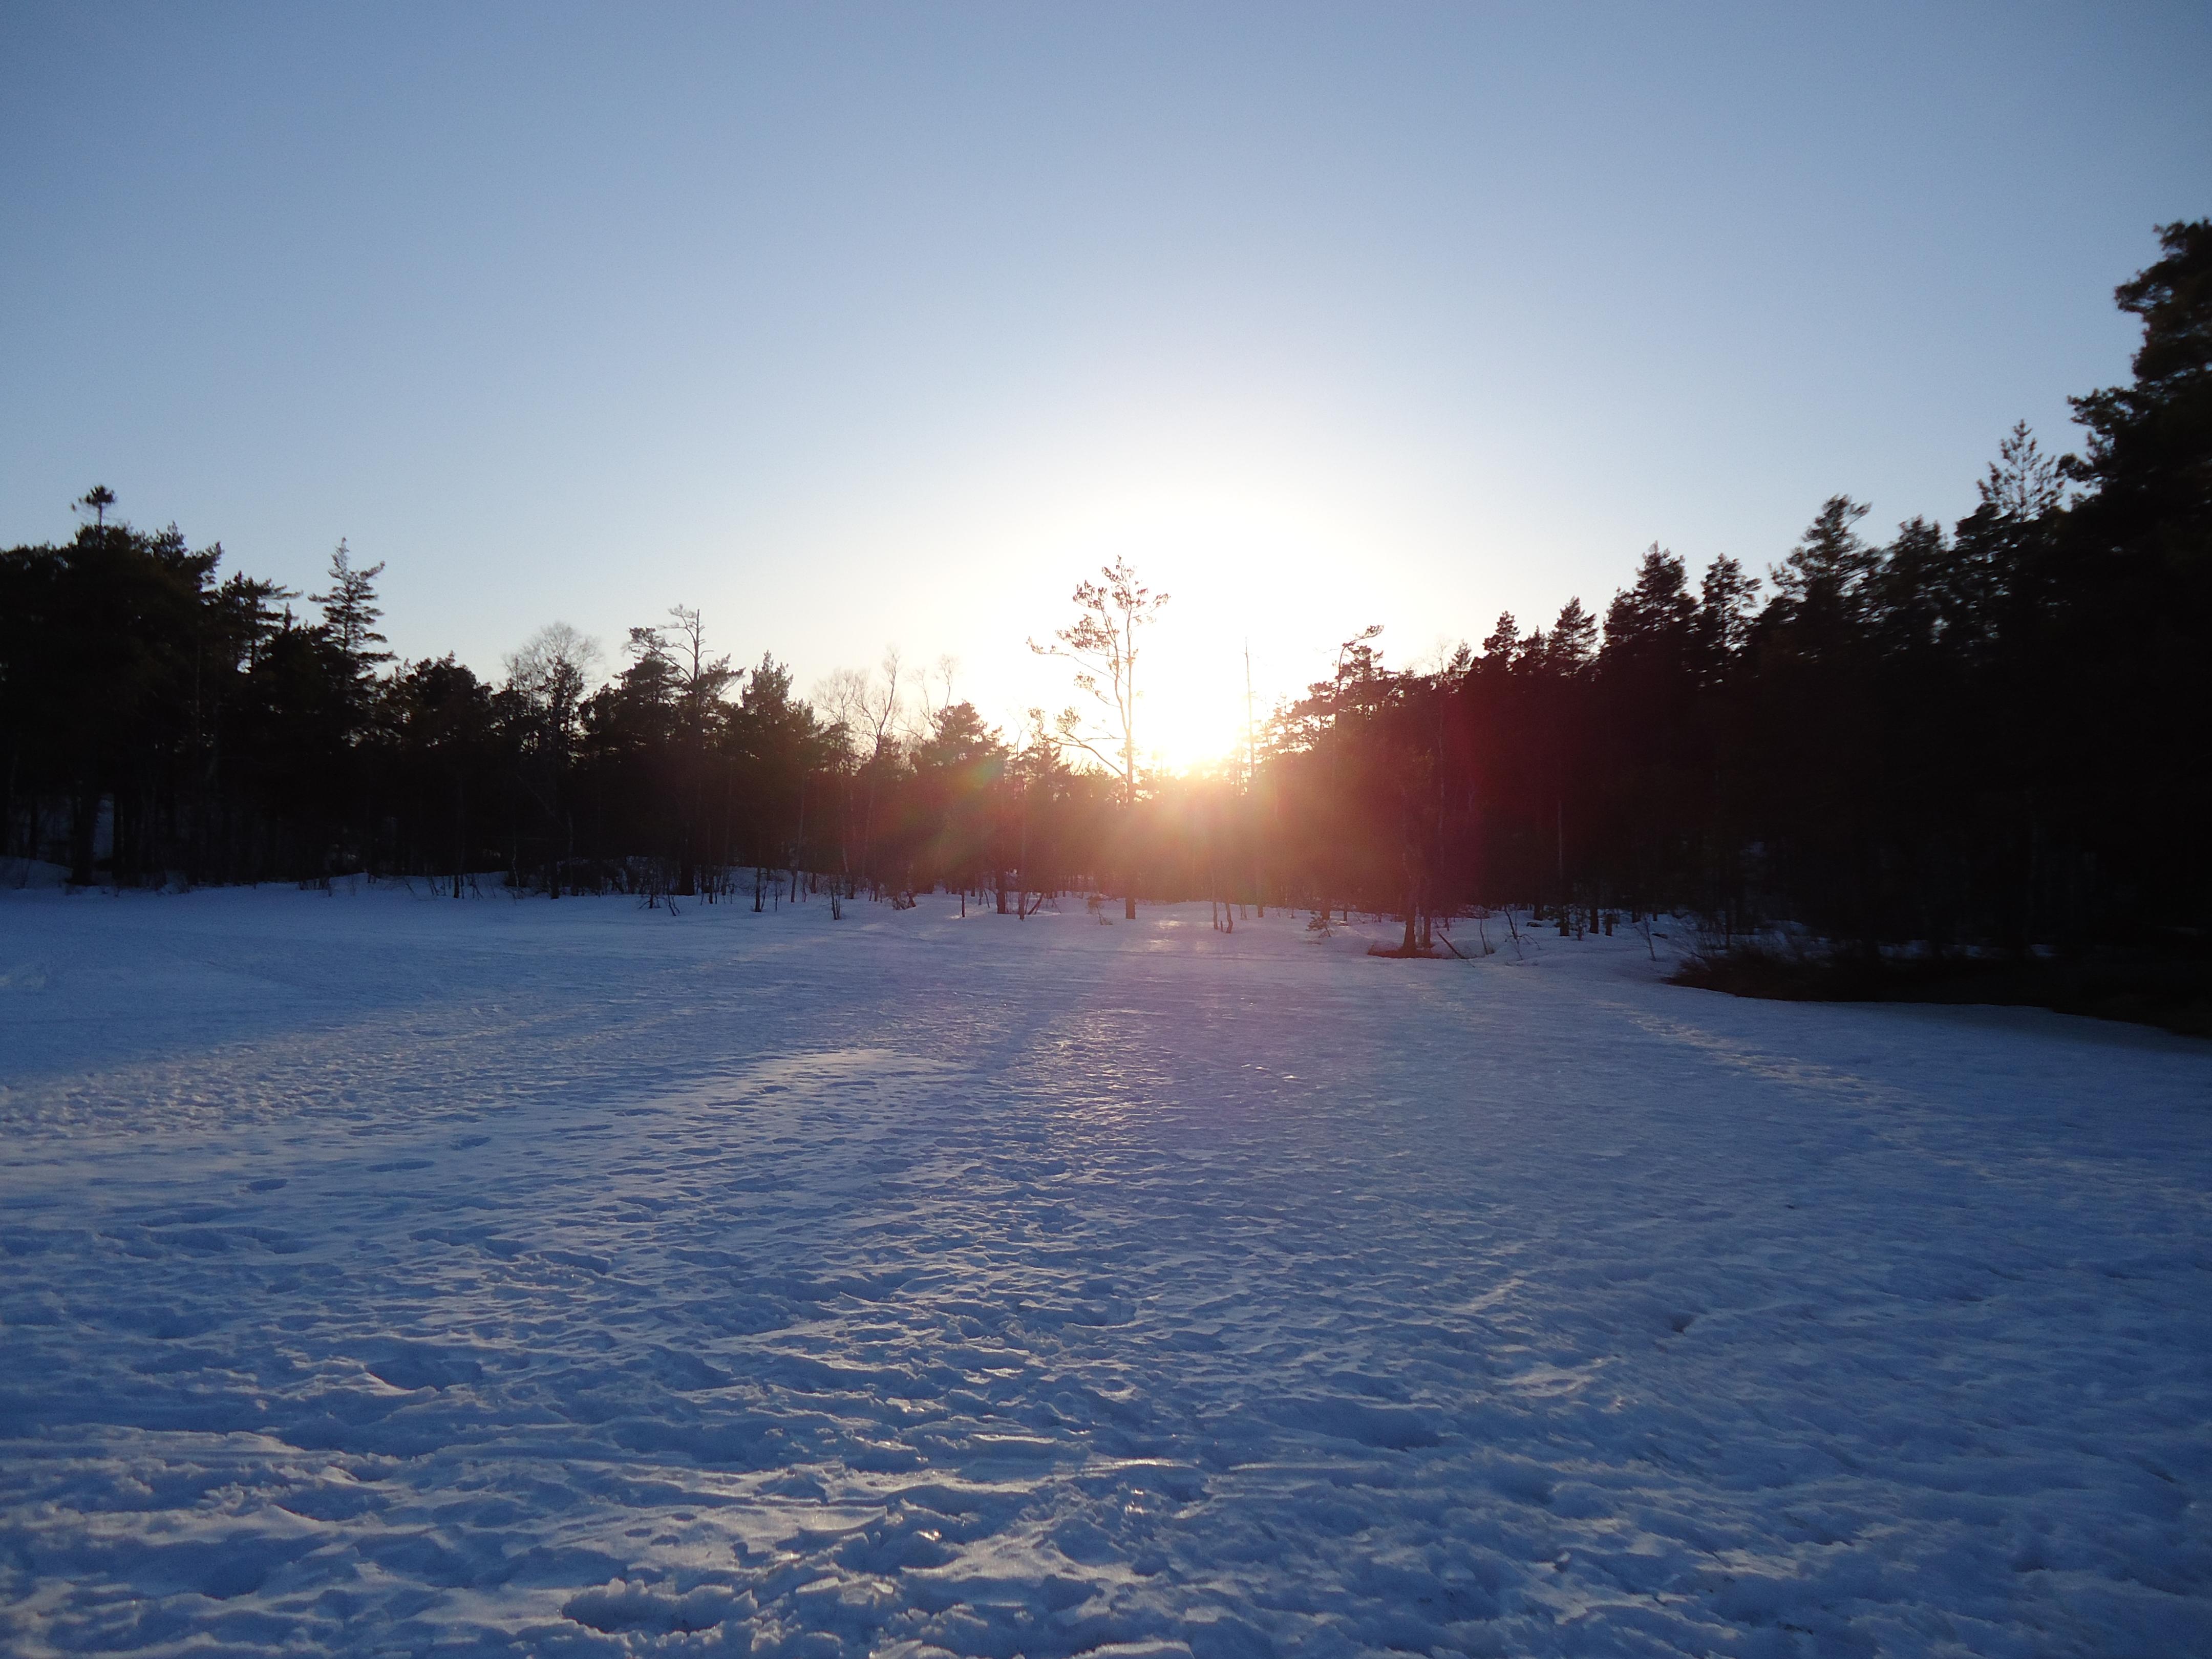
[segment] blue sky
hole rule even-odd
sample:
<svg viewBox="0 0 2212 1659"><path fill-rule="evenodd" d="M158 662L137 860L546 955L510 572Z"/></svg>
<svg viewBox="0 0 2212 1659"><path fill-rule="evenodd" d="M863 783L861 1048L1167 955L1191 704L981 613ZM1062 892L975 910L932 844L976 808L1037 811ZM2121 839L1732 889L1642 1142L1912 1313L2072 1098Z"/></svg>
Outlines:
<svg viewBox="0 0 2212 1659"><path fill-rule="evenodd" d="M454 651L482 669L555 617L607 641L684 602L740 659L773 649L805 684L898 642L914 662L957 656L957 688L999 718L1066 692L1022 644L1061 621L1076 577L1118 553L1177 595L1150 656L1152 734L1183 758L1234 732L1248 637L1263 699L1319 672L1334 641L1378 621L1395 661L1488 630L1500 608L1543 621L1571 593L1600 608L1648 543L1765 566L1834 490L1872 501L1876 521L1963 513L2004 428L2021 417L2065 447L2068 394L2123 377L2134 333L2109 290L2154 255L2154 222L2212 213L2212 13L2201 6L1701 7L84 7L15 3L0 17L0 542L65 537L71 496L106 481L132 519L224 542L233 565L310 587L339 536L385 574L388 634L410 655Z"/></svg>

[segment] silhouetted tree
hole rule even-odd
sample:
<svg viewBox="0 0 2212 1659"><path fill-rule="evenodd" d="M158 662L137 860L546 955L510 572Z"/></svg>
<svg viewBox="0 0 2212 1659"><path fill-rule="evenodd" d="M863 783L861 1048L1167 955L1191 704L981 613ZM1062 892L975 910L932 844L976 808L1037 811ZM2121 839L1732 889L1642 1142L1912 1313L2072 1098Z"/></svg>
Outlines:
<svg viewBox="0 0 2212 1659"><path fill-rule="evenodd" d="M1097 726L1088 728L1079 709L1072 707L1060 714L1056 729L1062 742L1081 748L1120 777L1125 821L1134 817L1138 788L1136 734L1137 665L1141 655L1138 631L1153 622L1171 596L1146 589L1125 559L1101 569L1102 580L1079 582L1072 597L1079 610L1075 621L1054 632L1053 645L1042 646L1030 639L1030 648L1037 654L1063 658L1075 665L1074 685L1097 705L1103 719ZM1125 884L1125 917L1135 919L1135 892Z"/></svg>
<svg viewBox="0 0 2212 1659"><path fill-rule="evenodd" d="M953 693L949 663L918 687L893 652L877 672L834 673L808 702L772 655L744 670L712 649L697 610L630 630L619 672L599 684L592 642L557 623L528 640L493 686L450 656L396 664L379 629L378 565L358 569L341 541L308 618L275 583L220 571L222 549L113 520L114 491L87 490L68 542L0 550L0 854L60 860L74 883L324 878L348 870L433 876L458 893L489 870L550 892L610 886L717 896L747 863L757 902L780 882L898 891L937 882L1030 902L1085 879L1138 895L1303 904L1401 915L1413 951L1468 905L1539 904L1564 928L1588 927L1608 908L1697 908L1729 933L1785 915L1868 956L1908 939L1933 951L2185 948L2212 921L2212 221L2163 226L2159 258L2116 292L2143 328L2130 382L2076 398L2084 453L2053 459L2022 424L2002 437L1973 511L1954 526L1910 516L1878 540L1859 501L1833 495L1761 583L1730 556L1703 568L1653 544L1598 618L1571 599L1546 629L1502 615L1484 641L1420 670L1387 666L1372 627L1346 640L1328 675L1280 708L1231 775L1143 778L1137 762L1141 632L1164 604L1121 562L1075 588L1076 617L1035 651L1068 660L1089 708L1032 715L1012 744Z"/></svg>

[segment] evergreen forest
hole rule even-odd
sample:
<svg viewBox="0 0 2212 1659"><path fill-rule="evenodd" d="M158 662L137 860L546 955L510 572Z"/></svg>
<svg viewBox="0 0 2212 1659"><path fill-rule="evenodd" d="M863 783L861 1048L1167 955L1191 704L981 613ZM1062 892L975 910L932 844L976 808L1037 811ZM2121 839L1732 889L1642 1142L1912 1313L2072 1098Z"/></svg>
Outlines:
<svg viewBox="0 0 2212 1659"><path fill-rule="evenodd" d="M1550 620L1499 617L1480 645L1425 668L1394 667L1354 617L1329 676L1274 712L1236 762L1197 776L1149 776L1073 710L1002 732L964 702L915 700L898 672L836 677L810 699L774 657L733 664L693 610L635 629L604 678L590 642L559 625L539 631L489 680L451 657L396 661L379 630L378 576L340 544L321 590L304 595L224 568L222 548L127 523L104 488L88 493L74 539L0 553L0 854L63 865L73 884L125 886L402 876L451 893L637 891L651 902L889 901L939 887L1013 915L1074 891L1403 916L1409 949L1480 907L1533 906L1561 923L1690 911L1725 938L1784 919L1833 942L2025 953L2203 941L2212 902L2212 220L2162 227L2160 258L2116 292L2142 327L2130 383L2074 398L2079 453L2052 455L2022 426L2002 441L1965 519L1878 527L1847 494L1816 504L1801 538L1762 570L1650 548L1601 609L1571 599ZM1104 649L1109 678L1152 601L1124 565L1078 592L1087 618L1058 640ZM1113 684L1079 679L1111 715Z"/></svg>

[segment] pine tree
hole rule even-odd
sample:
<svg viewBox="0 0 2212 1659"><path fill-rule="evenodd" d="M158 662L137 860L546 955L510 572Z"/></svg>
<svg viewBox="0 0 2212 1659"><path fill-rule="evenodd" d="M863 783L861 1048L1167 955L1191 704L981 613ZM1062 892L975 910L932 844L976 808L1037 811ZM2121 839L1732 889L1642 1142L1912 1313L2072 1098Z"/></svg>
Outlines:
<svg viewBox="0 0 2212 1659"><path fill-rule="evenodd" d="M1547 655L1547 665L1556 672L1569 677L1581 674L1595 662L1597 635L1597 620L1586 611L1578 598L1571 598L1560 611L1550 635Z"/></svg>
<svg viewBox="0 0 2212 1659"><path fill-rule="evenodd" d="M347 541L342 538L333 553L327 571L331 585L327 592L309 596L323 609L325 626L333 641L358 678L373 672L375 665L393 660L392 653L370 648L386 643L386 637L374 628L383 613L376 602L375 581L386 568L383 562L362 570L353 568Z"/></svg>

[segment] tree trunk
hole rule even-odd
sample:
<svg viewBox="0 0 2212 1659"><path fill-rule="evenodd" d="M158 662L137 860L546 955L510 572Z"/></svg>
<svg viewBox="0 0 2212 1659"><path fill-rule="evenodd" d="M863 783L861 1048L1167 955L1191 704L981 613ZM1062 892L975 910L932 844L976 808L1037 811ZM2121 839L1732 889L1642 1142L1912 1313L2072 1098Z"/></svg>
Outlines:
<svg viewBox="0 0 2212 1659"><path fill-rule="evenodd" d="M95 832L100 796L95 789L88 793L82 787L72 793L70 841L71 869L70 881L73 885L88 886L93 882Z"/></svg>

